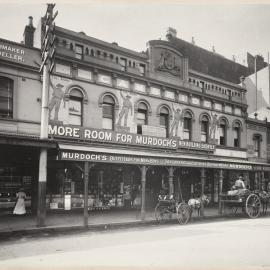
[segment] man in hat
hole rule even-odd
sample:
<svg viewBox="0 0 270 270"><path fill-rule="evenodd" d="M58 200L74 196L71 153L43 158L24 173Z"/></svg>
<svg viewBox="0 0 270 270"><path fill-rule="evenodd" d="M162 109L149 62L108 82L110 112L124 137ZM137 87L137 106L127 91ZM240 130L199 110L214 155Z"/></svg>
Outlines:
<svg viewBox="0 0 270 270"><path fill-rule="evenodd" d="M122 92L121 90L120 94L121 92L121 96L123 99L123 103L121 111L120 111L118 120L117 125L121 126L121 121L124 115L124 125L126 128L127 124L127 120L129 112L130 109L131 113L132 116L132 104L130 100L131 97L128 93L125 97Z"/></svg>
<svg viewBox="0 0 270 270"><path fill-rule="evenodd" d="M54 121L58 121L58 115L62 99L64 98L64 93L62 90L64 86L62 84L58 83L54 86L50 79L50 85L53 89L52 97L50 101L48 106L49 110L49 120L51 117L51 113L53 109L54 108L55 108Z"/></svg>
<svg viewBox="0 0 270 270"><path fill-rule="evenodd" d="M245 184L243 180L243 177L242 176L238 176L240 177L235 181L234 188L238 190L241 189L245 189L245 187L246 189Z"/></svg>

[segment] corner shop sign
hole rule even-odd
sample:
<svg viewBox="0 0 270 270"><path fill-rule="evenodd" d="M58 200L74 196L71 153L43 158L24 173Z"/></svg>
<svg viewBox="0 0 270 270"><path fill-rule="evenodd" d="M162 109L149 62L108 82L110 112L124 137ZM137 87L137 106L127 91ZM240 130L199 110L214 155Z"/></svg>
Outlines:
<svg viewBox="0 0 270 270"><path fill-rule="evenodd" d="M132 164L141 165L166 166L194 167L215 168L225 169L246 170L252 170L252 165L233 163L227 163L203 161L177 159L161 158L150 157L134 156L122 155L102 153L85 152L62 150L59 157L60 160L79 161L99 162L110 163Z"/></svg>
<svg viewBox="0 0 270 270"><path fill-rule="evenodd" d="M215 149L215 145L205 143L188 141L180 140L173 138L167 138L148 136L136 134L128 133L118 132L107 130L95 129L79 127L74 127L62 125L61 126L55 125L49 125L49 135L52 137L68 138L68 139L84 141L89 141L108 142L113 143L133 145L140 146L145 146L159 148L175 149L180 148L184 148L198 150L209 151L213 152Z"/></svg>

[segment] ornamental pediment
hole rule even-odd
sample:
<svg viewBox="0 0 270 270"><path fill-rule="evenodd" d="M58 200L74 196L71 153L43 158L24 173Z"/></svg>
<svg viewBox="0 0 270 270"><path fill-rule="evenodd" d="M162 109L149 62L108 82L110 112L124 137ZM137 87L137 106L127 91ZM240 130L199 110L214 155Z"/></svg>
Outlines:
<svg viewBox="0 0 270 270"><path fill-rule="evenodd" d="M188 64L187 60L179 51L174 48L169 46L162 41L150 41L149 44L149 58L150 72L154 77L159 76L166 77L173 77L174 79L185 80L187 79L188 69Z"/></svg>

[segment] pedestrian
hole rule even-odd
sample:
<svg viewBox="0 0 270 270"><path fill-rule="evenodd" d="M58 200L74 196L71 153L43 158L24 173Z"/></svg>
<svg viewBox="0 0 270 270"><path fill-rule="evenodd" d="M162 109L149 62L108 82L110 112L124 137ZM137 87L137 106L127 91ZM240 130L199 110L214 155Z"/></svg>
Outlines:
<svg viewBox="0 0 270 270"><path fill-rule="evenodd" d="M26 213L25 204L26 194L23 188L22 188L16 193L16 197L17 199L16 203L13 213L15 215L24 215Z"/></svg>

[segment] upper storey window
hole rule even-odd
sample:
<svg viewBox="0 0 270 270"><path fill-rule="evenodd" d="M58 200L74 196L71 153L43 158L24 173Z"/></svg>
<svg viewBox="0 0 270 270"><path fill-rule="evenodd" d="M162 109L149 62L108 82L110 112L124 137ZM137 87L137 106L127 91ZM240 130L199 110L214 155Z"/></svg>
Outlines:
<svg viewBox="0 0 270 270"><path fill-rule="evenodd" d="M69 106L69 124L74 125L82 125L82 121L83 101L83 95L81 91L77 89L72 89L71 93L70 91Z"/></svg>
<svg viewBox="0 0 270 270"><path fill-rule="evenodd" d="M137 119L137 134L142 134L142 127L143 125L147 125L147 118L148 112L148 108L146 104L142 102L140 102L138 106Z"/></svg>
<svg viewBox="0 0 270 270"><path fill-rule="evenodd" d="M103 114L102 123L102 128L112 130L114 129L114 118L115 104L114 100L111 96L107 95L103 98L102 109Z"/></svg>
<svg viewBox="0 0 270 270"><path fill-rule="evenodd" d="M76 44L75 49L75 56L77 59L81 59L82 61L83 57L83 46Z"/></svg>
<svg viewBox="0 0 270 270"><path fill-rule="evenodd" d="M120 58L119 63L121 65L121 69L122 71L126 71L127 67L127 59L123 58Z"/></svg>
<svg viewBox="0 0 270 270"><path fill-rule="evenodd" d="M10 79L5 77L1 77L0 75L0 117L11 118L13 117L13 81Z"/></svg>

